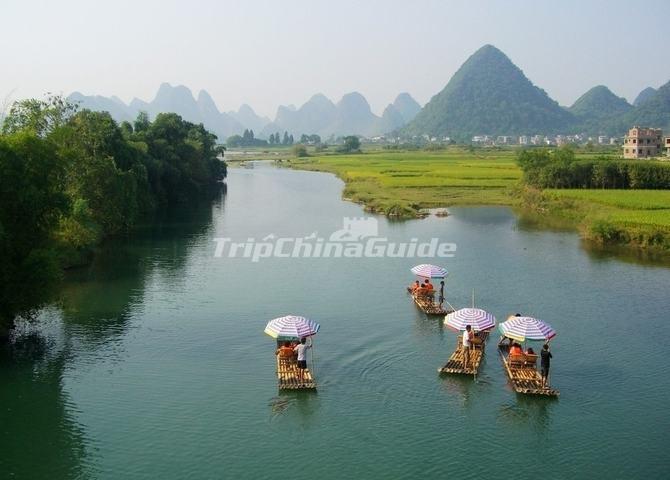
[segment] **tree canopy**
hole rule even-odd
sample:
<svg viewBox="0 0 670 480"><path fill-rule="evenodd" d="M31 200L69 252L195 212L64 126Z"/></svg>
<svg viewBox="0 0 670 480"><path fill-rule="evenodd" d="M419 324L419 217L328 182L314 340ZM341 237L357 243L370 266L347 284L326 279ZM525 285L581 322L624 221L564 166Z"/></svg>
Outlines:
<svg viewBox="0 0 670 480"><path fill-rule="evenodd" d="M159 114L152 123L146 113L140 113L134 123L124 122L120 127L107 112L77 111L77 107L56 96L49 96L44 100L26 100L14 103L3 123L0 136L0 245L4 259L0 264L0 336L5 333L17 315L26 315L46 301L62 267L76 265L89 258L93 246L105 237L129 231L141 215L207 194L226 176L226 166L220 157L224 151L216 143L216 137L200 124L193 124L172 113Z"/></svg>

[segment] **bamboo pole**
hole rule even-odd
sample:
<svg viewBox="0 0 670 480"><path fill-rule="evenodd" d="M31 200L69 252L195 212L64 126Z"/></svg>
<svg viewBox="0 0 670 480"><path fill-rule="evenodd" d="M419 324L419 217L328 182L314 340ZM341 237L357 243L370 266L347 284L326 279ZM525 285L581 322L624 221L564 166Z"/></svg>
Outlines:
<svg viewBox="0 0 670 480"><path fill-rule="evenodd" d="M310 349L312 353L311 358L312 356L312 382L315 383L316 381L316 357L315 353L314 342L312 337L309 337L310 341Z"/></svg>

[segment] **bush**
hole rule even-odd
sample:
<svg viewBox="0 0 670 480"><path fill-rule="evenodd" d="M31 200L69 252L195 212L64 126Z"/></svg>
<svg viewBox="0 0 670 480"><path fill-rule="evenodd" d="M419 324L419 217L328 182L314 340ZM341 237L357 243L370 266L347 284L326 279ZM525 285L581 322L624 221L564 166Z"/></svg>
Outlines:
<svg viewBox="0 0 670 480"><path fill-rule="evenodd" d="M588 235L591 239L603 244L611 244L628 243L629 239L627 233L613 224L603 220L596 220L590 225Z"/></svg>
<svg viewBox="0 0 670 480"><path fill-rule="evenodd" d="M522 169L524 181L529 185L540 188L586 188L649 189L670 189L670 165L658 162L648 161L640 161L614 160L608 157L603 157L587 160L576 160L573 152L568 149L560 149L556 151L543 150L524 150L519 154L517 162Z"/></svg>
<svg viewBox="0 0 670 480"><path fill-rule="evenodd" d="M356 136L344 136L344 142L343 146L339 149L337 149L341 152L346 153L356 152L360 151L360 139Z"/></svg>
<svg viewBox="0 0 670 480"><path fill-rule="evenodd" d="M294 145L292 148L292 152L295 157L301 158L308 157L309 155L307 151L307 149L304 145L298 144L299 145Z"/></svg>

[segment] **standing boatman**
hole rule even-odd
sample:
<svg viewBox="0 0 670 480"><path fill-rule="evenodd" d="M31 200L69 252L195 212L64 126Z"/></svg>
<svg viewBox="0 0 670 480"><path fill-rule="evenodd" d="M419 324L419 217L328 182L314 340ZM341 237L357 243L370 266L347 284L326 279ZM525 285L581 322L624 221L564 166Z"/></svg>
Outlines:
<svg viewBox="0 0 670 480"><path fill-rule="evenodd" d="M474 337L474 334L470 325L467 325L462 337L463 363L463 368L466 369L469 363L470 351Z"/></svg>
<svg viewBox="0 0 670 480"><path fill-rule="evenodd" d="M306 351L312 347L311 340L309 344L306 343L306 338L302 337L299 344L295 346L293 350L297 353L297 358L298 378L299 382L303 382L304 375L304 371L307 367L306 356Z"/></svg>
<svg viewBox="0 0 670 480"><path fill-rule="evenodd" d="M542 384L542 388L548 388L548 380L550 365L550 360L553 356L549 350L549 344L545 343L541 352L541 370Z"/></svg>

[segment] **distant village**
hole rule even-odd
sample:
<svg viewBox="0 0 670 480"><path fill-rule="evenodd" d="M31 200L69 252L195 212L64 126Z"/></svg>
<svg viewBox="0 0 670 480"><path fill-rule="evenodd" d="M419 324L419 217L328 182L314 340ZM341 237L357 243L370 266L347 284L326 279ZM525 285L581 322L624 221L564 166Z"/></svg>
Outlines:
<svg viewBox="0 0 670 480"><path fill-rule="evenodd" d="M615 137L603 135L595 136L589 136L584 134L566 135L528 135L514 136L476 135L471 138L471 144L478 146L559 146L571 145L580 146L588 145L613 146L621 146L623 158L652 158L664 156L670 157L670 136L663 137L663 129L633 126L624 137ZM393 144L403 144L407 141L399 137L376 136L376 137L361 139L366 143ZM413 137L413 141L420 140L428 143L443 144L453 143L449 136L439 137L424 135L419 137Z"/></svg>

